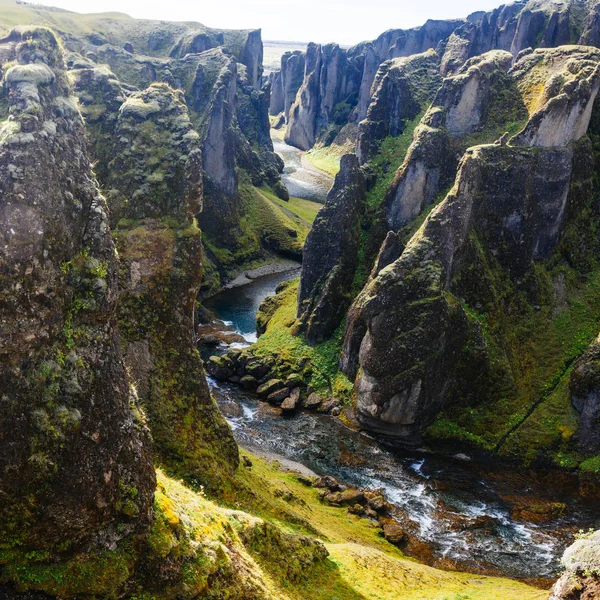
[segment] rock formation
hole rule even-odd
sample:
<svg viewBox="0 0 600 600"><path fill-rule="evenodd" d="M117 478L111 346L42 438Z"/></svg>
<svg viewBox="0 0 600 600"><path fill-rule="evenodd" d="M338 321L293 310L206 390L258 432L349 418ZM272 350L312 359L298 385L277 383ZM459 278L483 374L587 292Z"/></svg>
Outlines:
<svg viewBox="0 0 600 600"><path fill-rule="evenodd" d="M270 114L275 116L283 112L287 122L289 111L295 100L298 91L303 82L305 65L304 53L300 51L287 52L282 55L280 70L273 74L271 92Z"/></svg>
<svg viewBox="0 0 600 600"><path fill-rule="evenodd" d="M512 113L516 119L525 111L520 99L511 103L512 97L506 92L511 90L511 82L505 75L511 63L511 54L500 51L493 51L470 60L456 76L446 78L414 135L413 142L386 198L386 215L390 229L397 229L413 219L445 189L449 186L455 176L457 163L455 141L483 128L489 120L498 118L499 110ZM412 86L419 86L419 79L413 79ZM497 105L499 98L503 107ZM381 136L371 134L370 138Z"/></svg>
<svg viewBox="0 0 600 600"><path fill-rule="evenodd" d="M119 318L126 363L148 417L158 455L170 468L185 473L210 486L219 486L221 477L231 473L237 465L237 448L228 426L211 398L193 337L195 304L202 277L201 233L194 218L202 211L202 167L200 137L192 127L182 92L173 90L166 84L154 84L143 92L131 94L120 108L113 141L113 159L108 166L107 187L110 191L109 205L117 217L115 236L120 259L121 291Z"/></svg>
<svg viewBox="0 0 600 600"><path fill-rule="evenodd" d="M439 73L439 57L435 52L430 51L423 54L414 55L407 58L399 58L384 62L378 70L372 90L372 98L364 119L359 125L357 152L360 162L364 163L376 155L380 141L389 136L396 137L403 133L406 122L415 119L417 115L428 107L441 84L441 77Z"/></svg>
<svg viewBox="0 0 600 600"><path fill-rule="evenodd" d="M0 45L3 79L8 95L8 116L0 129L0 218L3 242L0 252L0 331L0 382L2 409L0 419L0 454L3 467L0 500L0 535L5 549L15 552L51 551L58 554L93 543L110 546L129 533L149 527L155 479L149 435L139 414L122 358L116 324L117 262L108 224L107 206L94 177L86 149L84 124L67 79L62 52L54 34L43 28L17 28Z"/></svg>
<svg viewBox="0 0 600 600"><path fill-rule="evenodd" d="M344 103L351 109L356 103L356 92L360 84L360 71L354 60L335 43L323 46L311 43L306 50L304 81L297 94L296 100L289 110L289 121L285 137L286 142L303 150L307 150L313 146L322 130L332 123L343 121Z"/></svg>
<svg viewBox="0 0 600 600"><path fill-rule="evenodd" d="M511 372L499 374L506 367L490 359L491 348L478 323L465 308L476 284L472 278L481 268L481 261L493 260L495 267L519 289L532 273L537 262L548 259L558 245L569 218L586 202L591 192L588 186L591 158L589 145L571 146L586 132L600 79L598 69L599 51L571 47L537 51L538 57L531 63L542 67L514 67L523 95L543 73L546 83L533 105L537 106L525 128L506 145L488 145L471 148L463 158L453 189L414 235L398 259L381 270L366 286L349 311L341 364L347 375L357 375L356 385L358 417L368 429L411 440L433 420L443 405L463 389L464 364L478 365L469 377L470 390L478 389L478 377L487 382L487 402L497 401L491 381L502 381L502 394L509 393ZM477 119L461 119L460 102L452 92L465 87L447 86L447 79L437 98L453 97L445 116L454 119L447 131L457 133ZM484 302L499 302L492 291L474 293Z"/></svg>
<svg viewBox="0 0 600 600"><path fill-rule="evenodd" d="M592 600L600 595L600 531L581 535L565 552L561 561L565 572L553 587L549 600Z"/></svg>
<svg viewBox="0 0 600 600"><path fill-rule="evenodd" d="M304 333L308 342L312 344L328 339L339 324L348 305L347 291L352 285L355 271L359 263L360 226L359 218L362 211L365 195L365 183L356 155L345 155L342 159L340 169L323 209L319 212L305 244L300 288L298 296L298 316L300 323L298 331Z"/></svg>
<svg viewBox="0 0 600 600"><path fill-rule="evenodd" d="M528 48L553 47L576 42L585 45L595 45L599 38L598 29L597 6L572 0L562 0L556 3L531 0L505 5L488 12L476 12L466 18L446 21L429 20L423 26L406 30L390 29L371 42L361 44L341 52L346 60L334 53L325 53L320 62L314 59L319 53L314 44L307 49L304 81L298 93L287 129L288 142L302 149L310 148L318 141L328 146L334 138L329 129L335 125L339 129L348 122L359 122L366 118L371 98L376 91L373 87L378 69L386 61L400 57L407 57L435 49L440 55L440 73L445 76L456 74L468 60L493 50L502 50L510 53L513 59ZM343 113L338 111L336 120L330 110L323 110L323 104L327 105L326 95L335 97L334 103L345 102L350 105ZM337 76L320 79L320 64L328 65L331 60ZM342 95L338 94L338 82L345 77L347 82ZM276 93L277 108L281 108L281 92ZM279 86L283 77L275 77Z"/></svg>

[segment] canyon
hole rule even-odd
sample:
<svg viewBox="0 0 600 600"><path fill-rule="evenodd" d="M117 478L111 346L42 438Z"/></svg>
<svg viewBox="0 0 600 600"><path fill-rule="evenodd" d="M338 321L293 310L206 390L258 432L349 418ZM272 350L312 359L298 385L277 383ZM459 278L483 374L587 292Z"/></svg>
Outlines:
<svg viewBox="0 0 600 600"><path fill-rule="evenodd" d="M345 598L590 600L600 595L600 374L599 164L600 152L600 5L590 0L525 0L452 20L431 20L413 29L393 29L348 49L337 44L263 44L261 30L219 30L196 23L135 19L119 13L85 15L16 0L0 0L0 464L0 597L12 600L255 598Z"/></svg>

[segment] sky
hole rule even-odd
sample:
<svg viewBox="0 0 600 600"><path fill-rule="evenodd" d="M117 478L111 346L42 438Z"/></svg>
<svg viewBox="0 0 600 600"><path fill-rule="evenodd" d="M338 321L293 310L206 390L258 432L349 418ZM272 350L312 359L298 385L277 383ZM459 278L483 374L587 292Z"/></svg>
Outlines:
<svg viewBox="0 0 600 600"><path fill-rule="evenodd" d="M168 0L43 0L45 4L85 13L113 11L124 12L133 17L142 18L187 21L197 21L209 27L238 29L259 28L263 30L263 40L299 41L304 42L313 41L321 43L335 42L348 45L375 38L385 30L393 28L407 28L421 25L429 18L442 19L464 17L477 10L488 10L511 0Z"/></svg>

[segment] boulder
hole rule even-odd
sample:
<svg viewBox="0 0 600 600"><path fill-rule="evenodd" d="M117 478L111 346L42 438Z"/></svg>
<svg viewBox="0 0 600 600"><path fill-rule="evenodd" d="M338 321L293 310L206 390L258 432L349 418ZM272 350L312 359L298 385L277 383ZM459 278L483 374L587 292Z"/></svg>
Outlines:
<svg viewBox="0 0 600 600"><path fill-rule="evenodd" d="M289 388L285 387L271 393L267 397L267 401L271 404L281 404L284 400L290 396L290 392Z"/></svg>
<svg viewBox="0 0 600 600"><path fill-rule="evenodd" d="M335 506L340 506L344 505L351 506L358 504L362 505L365 501L364 493L355 489L350 488L342 491L331 492L324 497L326 501Z"/></svg>
<svg viewBox="0 0 600 600"><path fill-rule="evenodd" d="M270 394L284 389L288 389L287 387L281 379L271 379L258 387L257 392L259 397L267 398Z"/></svg>
<svg viewBox="0 0 600 600"><path fill-rule="evenodd" d="M319 395L313 392L304 400L303 405L305 409L311 410L315 410L320 407L323 401Z"/></svg>
<svg viewBox="0 0 600 600"><path fill-rule="evenodd" d="M394 545L401 546L407 542L407 535L401 524L394 520L388 518L379 522L382 524L382 532L385 539Z"/></svg>

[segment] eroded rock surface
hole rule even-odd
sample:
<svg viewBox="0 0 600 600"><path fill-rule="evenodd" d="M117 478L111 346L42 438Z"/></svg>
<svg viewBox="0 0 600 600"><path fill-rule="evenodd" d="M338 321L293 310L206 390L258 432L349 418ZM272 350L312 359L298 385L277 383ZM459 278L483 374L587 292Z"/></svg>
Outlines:
<svg viewBox="0 0 600 600"><path fill-rule="evenodd" d="M0 130L0 224L3 241L0 253L0 370L0 454L3 471L0 498L0 537L18 552L51 550L57 552L94 542L108 546L134 530L143 530L149 526L155 480L149 434L139 414L123 362L116 325L117 262L108 224L107 205L99 190L87 155L84 124L66 75L62 51L53 33L44 28L17 28L0 44L2 61L15 60L3 66L3 82L8 93L8 116Z"/></svg>
<svg viewBox="0 0 600 600"><path fill-rule="evenodd" d="M347 307L346 291L351 285L359 260L358 254L360 241L359 217L364 208L365 188L364 178L355 155L345 155L342 159L339 173L325 205L318 214L312 229L308 236L304 250L301 280L298 298L298 317L300 321L299 331L304 333L308 342L312 344L328 339L339 324Z"/></svg>

